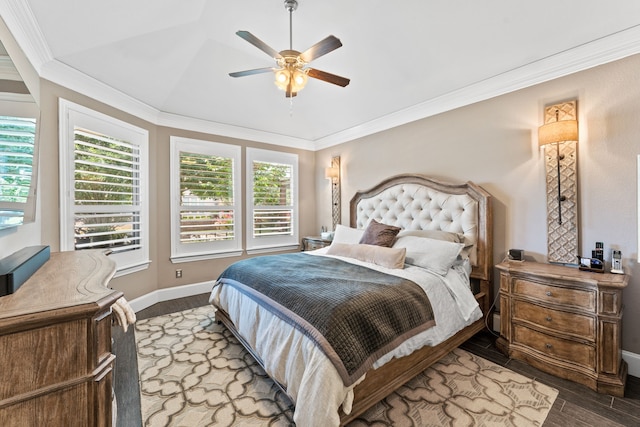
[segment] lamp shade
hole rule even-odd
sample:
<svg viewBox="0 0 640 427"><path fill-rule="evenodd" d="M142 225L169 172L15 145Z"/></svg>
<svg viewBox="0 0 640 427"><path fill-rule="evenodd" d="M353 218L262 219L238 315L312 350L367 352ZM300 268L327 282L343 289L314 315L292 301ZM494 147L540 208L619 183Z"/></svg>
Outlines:
<svg viewBox="0 0 640 427"><path fill-rule="evenodd" d="M339 176L339 169L334 167L327 167L329 168L325 168L325 178L330 179L338 178Z"/></svg>
<svg viewBox="0 0 640 427"><path fill-rule="evenodd" d="M539 127L538 132L538 141L540 146L556 142L571 141L578 141L578 122L575 120L562 120L560 121L552 122Z"/></svg>

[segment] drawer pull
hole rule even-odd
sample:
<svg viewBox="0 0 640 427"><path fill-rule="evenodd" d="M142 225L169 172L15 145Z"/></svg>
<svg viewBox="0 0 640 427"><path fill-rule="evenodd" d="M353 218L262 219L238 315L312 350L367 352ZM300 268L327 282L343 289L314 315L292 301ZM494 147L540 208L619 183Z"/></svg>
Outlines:
<svg viewBox="0 0 640 427"><path fill-rule="evenodd" d="M550 291L546 291L546 296L552 296L552 292Z"/></svg>
<svg viewBox="0 0 640 427"><path fill-rule="evenodd" d="M552 345L548 343L544 346L548 349L551 349L552 347Z"/></svg>
<svg viewBox="0 0 640 427"><path fill-rule="evenodd" d="M553 319L549 316L547 316L546 319L546 321L551 322L552 320Z"/></svg>

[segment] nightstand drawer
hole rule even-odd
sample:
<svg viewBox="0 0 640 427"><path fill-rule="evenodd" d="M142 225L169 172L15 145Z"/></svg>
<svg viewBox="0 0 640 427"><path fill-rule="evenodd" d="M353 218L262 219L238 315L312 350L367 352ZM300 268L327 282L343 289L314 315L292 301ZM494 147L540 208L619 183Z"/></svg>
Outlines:
<svg viewBox="0 0 640 427"><path fill-rule="evenodd" d="M583 290L567 288L534 282L522 279L516 279L514 283L513 290L514 294L536 299L542 302L556 304L574 308L583 309L593 313L596 306L596 292L589 290Z"/></svg>
<svg viewBox="0 0 640 427"><path fill-rule="evenodd" d="M514 342L518 344L522 344L543 354L592 369L595 367L595 347L589 345L551 336L522 326L516 325L514 328Z"/></svg>
<svg viewBox="0 0 640 427"><path fill-rule="evenodd" d="M561 311L552 309L520 300L515 300L513 306L513 321L519 321L528 322L550 330L568 334L584 339L595 342L596 321L594 317Z"/></svg>

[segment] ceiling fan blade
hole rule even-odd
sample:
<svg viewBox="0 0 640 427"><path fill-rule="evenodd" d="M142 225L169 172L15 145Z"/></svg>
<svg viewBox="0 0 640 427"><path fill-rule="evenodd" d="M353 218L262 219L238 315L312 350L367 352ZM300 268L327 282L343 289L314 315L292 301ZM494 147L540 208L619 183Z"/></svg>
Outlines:
<svg viewBox="0 0 640 427"><path fill-rule="evenodd" d="M308 76L314 78L343 87L347 86L350 82L350 79L326 72L311 68L308 68L307 71Z"/></svg>
<svg viewBox="0 0 640 427"><path fill-rule="evenodd" d="M248 31L241 30L236 32L237 35L266 53L274 59L278 59L282 58L279 52L272 48Z"/></svg>
<svg viewBox="0 0 640 427"><path fill-rule="evenodd" d="M342 46L342 44L340 40L334 36L330 35L300 54L300 58L307 63L328 53Z"/></svg>
<svg viewBox="0 0 640 427"><path fill-rule="evenodd" d="M269 72L273 72L277 69L276 68L270 67L264 67L266 68L262 68L246 70L242 71L229 73L230 77L239 77L257 74L265 73Z"/></svg>

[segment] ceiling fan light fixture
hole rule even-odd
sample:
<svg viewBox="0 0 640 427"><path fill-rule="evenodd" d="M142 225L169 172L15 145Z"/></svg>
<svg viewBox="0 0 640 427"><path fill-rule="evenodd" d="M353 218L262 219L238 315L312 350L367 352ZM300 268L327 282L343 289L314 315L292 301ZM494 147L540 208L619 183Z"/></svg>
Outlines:
<svg viewBox="0 0 640 427"><path fill-rule="evenodd" d="M310 62L342 46L341 41L332 34L303 52L298 51L293 49L292 32L292 14L297 8L298 4L297 0L284 0L285 9L289 12L289 49L278 52L266 44L248 31L240 30L236 34L272 57L277 62L277 68L266 67L229 73L230 77L238 77L269 72L275 72L275 86L284 91L287 98L294 96L305 87L309 77L320 80L343 87L347 86L351 80L340 76L312 68L308 66Z"/></svg>
<svg viewBox="0 0 640 427"><path fill-rule="evenodd" d="M307 73L301 69L288 67L275 71L275 85L280 89L286 92L295 94L301 90L306 86L308 79Z"/></svg>
<svg viewBox="0 0 640 427"><path fill-rule="evenodd" d="M308 80L308 78L307 74L303 71L299 70L295 70L293 74L294 76L294 86L298 88L298 90L300 90L304 88Z"/></svg>
<svg viewBox="0 0 640 427"><path fill-rule="evenodd" d="M287 86L290 79L290 76L288 70L284 69L282 69L275 72L275 84L280 88L284 90L286 90L286 86Z"/></svg>

